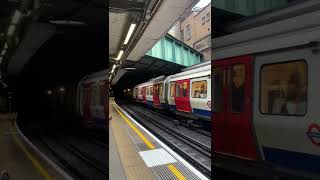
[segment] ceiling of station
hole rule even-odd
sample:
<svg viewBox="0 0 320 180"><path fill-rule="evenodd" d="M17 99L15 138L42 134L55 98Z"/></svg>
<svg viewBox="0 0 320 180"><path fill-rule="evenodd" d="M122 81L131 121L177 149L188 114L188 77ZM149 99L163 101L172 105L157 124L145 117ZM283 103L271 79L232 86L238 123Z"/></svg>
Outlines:
<svg viewBox="0 0 320 180"><path fill-rule="evenodd" d="M9 46L10 54L1 65L1 74L5 74L3 77L7 84L17 84L21 83L20 87L26 85L42 86L61 85L68 82L75 82L90 73L108 68L107 41L107 15L108 17L107 1L103 0L28 0L12 1L0 1L0 49L5 42L16 42ZM19 34L8 37L6 33L11 22L13 15L17 11L21 11L22 17L16 29Z"/></svg>
<svg viewBox="0 0 320 180"><path fill-rule="evenodd" d="M109 5L109 29L110 27L109 34L110 39L109 42L109 61L110 59L109 68L113 67L111 71L109 70L110 74L109 79L116 78L126 73L126 71L122 69L131 62L129 61L138 62L137 65L146 60L141 60L147 52L150 49L160 40L179 19L182 16L192 8L199 0L155 0L136 1L121 1L121 4L113 0ZM128 45L122 45L131 23L136 23L137 26ZM120 50L124 50L122 58L118 61L115 60ZM157 67L155 63L154 65L155 69ZM153 63L151 61L147 63ZM118 70L120 74L117 74ZM111 82L116 82L116 80Z"/></svg>
<svg viewBox="0 0 320 180"><path fill-rule="evenodd" d="M125 29L127 29L129 21L129 17L130 17L129 13L121 12L116 13L114 12L109 12L109 56L115 56L117 52L118 52L120 48L120 44L121 44L124 38L123 36L126 34Z"/></svg>
<svg viewBox="0 0 320 180"><path fill-rule="evenodd" d="M111 85L115 85L119 82L119 86L123 86L131 88L130 86L146 81L151 78L153 78L162 75L170 75L182 71L180 70L186 67L175 63L152 57L146 55L140 60L136 62L132 61L126 61L122 66L122 68L112 81Z"/></svg>

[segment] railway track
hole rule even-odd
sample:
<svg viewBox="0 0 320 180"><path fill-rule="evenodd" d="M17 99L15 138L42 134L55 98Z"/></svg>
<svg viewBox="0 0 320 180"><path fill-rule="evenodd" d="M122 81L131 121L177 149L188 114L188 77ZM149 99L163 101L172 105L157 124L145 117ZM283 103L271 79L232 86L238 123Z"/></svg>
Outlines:
<svg viewBox="0 0 320 180"><path fill-rule="evenodd" d="M148 113L142 109L136 107L131 105L122 105L125 111L131 115L140 123L154 134L160 139L173 149L179 154L192 164L200 171L203 172L209 179L211 176L211 150L210 146L206 145L202 142L197 139L198 138L191 137L174 128L164 125L164 123L159 122L160 118L158 117L156 118ZM198 133L197 137L198 136L205 136L202 134ZM161 119L165 122L169 122L163 119Z"/></svg>
<svg viewBox="0 0 320 180"><path fill-rule="evenodd" d="M92 155L92 153L86 151L80 146L59 138L55 139L39 137L39 140L52 155L55 160L73 177L76 179L103 179L107 178L108 174L108 170L107 169L108 165Z"/></svg>
<svg viewBox="0 0 320 180"><path fill-rule="evenodd" d="M160 116L159 114L151 111L152 110L147 110L141 107L135 106L130 106L134 109L139 113L141 113L146 116L151 117L155 122L160 124L168 129L168 130L172 131L179 136L180 136L188 140L194 144L196 144L201 147L206 151L210 153L211 155L211 138L207 136L203 136L203 135L196 131L183 126L175 127L174 128L175 125L172 119L167 118L165 122L163 118L162 119L163 115ZM170 126L171 122L173 124Z"/></svg>
<svg viewBox="0 0 320 180"><path fill-rule="evenodd" d="M205 130L200 129L192 126L188 126L187 123L180 122L184 124L186 128L190 129L206 136L211 138L211 132L209 132ZM154 115L162 117L162 118L167 120L169 121L173 121L176 119L171 116L166 116L158 112L156 112L150 109L146 108L143 108L150 113L154 114ZM136 107L144 107L140 105L138 106Z"/></svg>

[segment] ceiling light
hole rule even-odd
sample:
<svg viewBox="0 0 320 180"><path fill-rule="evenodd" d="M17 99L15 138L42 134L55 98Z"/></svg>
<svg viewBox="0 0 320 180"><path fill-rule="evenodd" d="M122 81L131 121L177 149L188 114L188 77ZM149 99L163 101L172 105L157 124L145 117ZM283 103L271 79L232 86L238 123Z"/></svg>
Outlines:
<svg viewBox="0 0 320 180"><path fill-rule="evenodd" d="M49 89L47 92L48 95L51 95L52 93L51 89L50 91Z"/></svg>
<svg viewBox="0 0 320 180"><path fill-rule="evenodd" d="M131 24L128 32L124 42L125 46L129 41L131 36L136 26L136 24Z"/></svg>
<svg viewBox="0 0 320 180"><path fill-rule="evenodd" d="M21 12L18 10L16 10L13 16L11 24L17 24L19 21L21 17Z"/></svg>
<svg viewBox="0 0 320 180"><path fill-rule="evenodd" d="M114 64L111 71L111 74L114 72L116 65Z"/></svg>
<svg viewBox="0 0 320 180"><path fill-rule="evenodd" d="M8 47L7 43L5 43L4 48L5 49L9 48Z"/></svg>
<svg viewBox="0 0 320 180"><path fill-rule="evenodd" d="M122 56L124 52L125 51L121 50L120 51L117 58L116 59L116 60L120 60L120 59Z"/></svg>
<svg viewBox="0 0 320 180"><path fill-rule="evenodd" d="M65 90L65 88L64 87L60 87L59 90L60 92L64 92Z"/></svg>
<svg viewBox="0 0 320 180"><path fill-rule="evenodd" d="M9 36L13 35L15 29L15 25L10 25L8 29L7 35Z"/></svg>
<svg viewBox="0 0 320 180"><path fill-rule="evenodd" d="M2 56L4 56L6 52L6 50L4 48L1 53Z"/></svg>
<svg viewBox="0 0 320 180"><path fill-rule="evenodd" d="M53 20L48 22L59 25L74 25L83 26L87 26L87 24L83 22L77 21L60 20Z"/></svg>
<svg viewBox="0 0 320 180"><path fill-rule="evenodd" d="M130 67L124 69L128 70L136 70L136 68Z"/></svg>

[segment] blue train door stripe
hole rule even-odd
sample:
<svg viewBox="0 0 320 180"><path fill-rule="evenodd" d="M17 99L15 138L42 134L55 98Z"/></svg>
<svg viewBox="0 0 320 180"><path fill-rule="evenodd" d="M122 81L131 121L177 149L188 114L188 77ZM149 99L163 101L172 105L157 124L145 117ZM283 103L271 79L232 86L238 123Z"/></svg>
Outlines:
<svg viewBox="0 0 320 180"><path fill-rule="evenodd" d="M204 116L211 117L211 111L204 110L200 109L193 108L193 112L196 114Z"/></svg>
<svg viewBox="0 0 320 180"><path fill-rule="evenodd" d="M263 149L264 155L266 160L276 164L280 165L294 169L299 170L311 171L313 172L320 173L320 156L303 153L284 150L273 148L267 147L263 147Z"/></svg>

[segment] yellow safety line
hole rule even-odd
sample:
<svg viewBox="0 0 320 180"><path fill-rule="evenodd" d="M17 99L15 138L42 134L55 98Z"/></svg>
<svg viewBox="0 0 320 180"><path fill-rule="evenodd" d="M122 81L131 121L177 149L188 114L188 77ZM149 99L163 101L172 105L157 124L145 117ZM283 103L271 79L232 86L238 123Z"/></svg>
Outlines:
<svg viewBox="0 0 320 180"><path fill-rule="evenodd" d="M168 167L174 174L179 180L186 180L185 176L183 176L179 170L172 164L168 165Z"/></svg>
<svg viewBox="0 0 320 180"><path fill-rule="evenodd" d="M11 135L13 136L16 143L25 154L27 157L32 163L39 172L39 173L45 177L45 179L49 180L53 180L54 178L50 175L49 174L40 164L31 154L22 143L18 138L15 133ZM10 131L14 130L12 128L12 124L10 127Z"/></svg>
<svg viewBox="0 0 320 180"><path fill-rule="evenodd" d="M122 111L121 113L115 105L114 106L120 115L126 122L138 135L143 141L150 149L155 149L155 146L140 132L131 122L131 121L126 118L122 113Z"/></svg>
<svg viewBox="0 0 320 180"><path fill-rule="evenodd" d="M126 122L138 135L150 149L155 149L155 147L136 127L132 124L130 120L123 115L123 114L118 108L115 104L116 103L112 103L117 111L120 115ZM183 174L172 164L167 165L167 166L172 173L176 176L178 180L186 180L185 176L183 176Z"/></svg>

